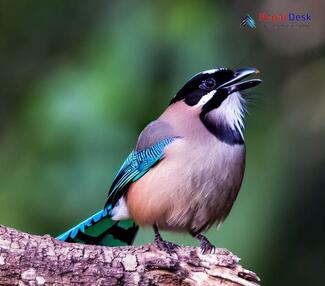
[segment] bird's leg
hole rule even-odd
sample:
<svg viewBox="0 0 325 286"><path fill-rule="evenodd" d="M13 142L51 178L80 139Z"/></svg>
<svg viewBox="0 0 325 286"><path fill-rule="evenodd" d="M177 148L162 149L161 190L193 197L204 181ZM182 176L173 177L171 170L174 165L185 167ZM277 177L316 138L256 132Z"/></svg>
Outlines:
<svg viewBox="0 0 325 286"><path fill-rule="evenodd" d="M178 248L180 247L178 245L171 242L170 242L163 240L159 232L158 228L156 224L154 224L153 227L155 235L154 239L155 243L159 249L165 251L170 254L171 254L176 251L177 247Z"/></svg>
<svg viewBox="0 0 325 286"><path fill-rule="evenodd" d="M215 252L215 247L206 237L201 234L192 234L193 237L197 238L200 242L201 253L204 254L210 254Z"/></svg>

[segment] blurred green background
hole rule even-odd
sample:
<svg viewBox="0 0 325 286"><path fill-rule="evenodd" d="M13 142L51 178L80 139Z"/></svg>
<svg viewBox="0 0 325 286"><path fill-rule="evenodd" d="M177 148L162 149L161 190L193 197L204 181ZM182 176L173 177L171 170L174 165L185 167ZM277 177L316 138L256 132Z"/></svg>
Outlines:
<svg viewBox="0 0 325 286"><path fill-rule="evenodd" d="M246 141L247 145L247 169L242 189L230 216L219 230L211 229L207 236L219 247L228 248L242 258L242 265L258 273L265 285L322 285L325 262L324 190L325 184L325 32L324 1L162 1L0 1L0 223L31 233L57 235L101 208L105 202L108 188L116 171L133 147L140 131L163 111L171 98L190 76L202 70L218 67L234 68L252 66L261 70L262 85L251 92L255 100L247 119ZM258 12L270 13L299 12L312 14L312 23L290 27L265 26L257 20ZM165 238L181 243L197 245L189 236L163 233ZM257 29L240 28L241 20L248 12L257 22ZM153 241L152 230L141 230L136 244Z"/></svg>

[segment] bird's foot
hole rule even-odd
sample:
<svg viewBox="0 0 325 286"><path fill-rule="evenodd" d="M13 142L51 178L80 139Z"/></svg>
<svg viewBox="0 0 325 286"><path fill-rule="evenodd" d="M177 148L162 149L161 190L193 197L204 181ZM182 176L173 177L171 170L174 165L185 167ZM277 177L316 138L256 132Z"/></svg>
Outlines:
<svg viewBox="0 0 325 286"><path fill-rule="evenodd" d="M171 242L170 242L163 240L158 230L157 226L154 226L154 228L155 236L154 241L157 247L161 250L166 252L171 255L172 254L176 252L176 251L180 246Z"/></svg>
<svg viewBox="0 0 325 286"><path fill-rule="evenodd" d="M200 241L200 246L202 255L203 254L208 254L215 253L215 247L206 237L201 234L197 234L195 237Z"/></svg>
<svg viewBox="0 0 325 286"><path fill-rule="evenodd" d="M166 252L171 255L172 254L176 252L176 251L179 247L178 245L171 242L166 241L162 239L158 240L155 239L155 243L157 247L161 250Z"/></svg>

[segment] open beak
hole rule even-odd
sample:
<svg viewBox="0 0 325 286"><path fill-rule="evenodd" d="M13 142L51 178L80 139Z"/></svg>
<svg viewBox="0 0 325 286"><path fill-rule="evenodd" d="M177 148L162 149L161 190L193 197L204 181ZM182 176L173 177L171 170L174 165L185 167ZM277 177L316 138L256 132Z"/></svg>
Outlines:
<svg viewBox="0 0 325 286"><path fill-rule="evenodd" d="M254 68L242 68L244 69L239 69L235 71L233 78L218 87L217 90L221 90L226 91L228 95L232 93L250 88L254 87L261 83L263 81L259 79L253 79L245 81L240 81L243 79L253 74L257 74L260 71Z"/></svg>

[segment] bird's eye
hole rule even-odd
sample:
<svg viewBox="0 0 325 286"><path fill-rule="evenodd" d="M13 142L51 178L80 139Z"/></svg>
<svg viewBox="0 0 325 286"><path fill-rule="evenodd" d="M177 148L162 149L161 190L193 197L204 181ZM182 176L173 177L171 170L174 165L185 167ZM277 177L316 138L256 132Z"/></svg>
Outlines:
<svg viewBox="0 0 325 286"><path fill-rule="evenodd" d="M201 89L209 91L213 89L216 85L216 83L214 79L212 78L208 78L210 79L207 79L203 81L202 82L199 87Z"/></svg>

